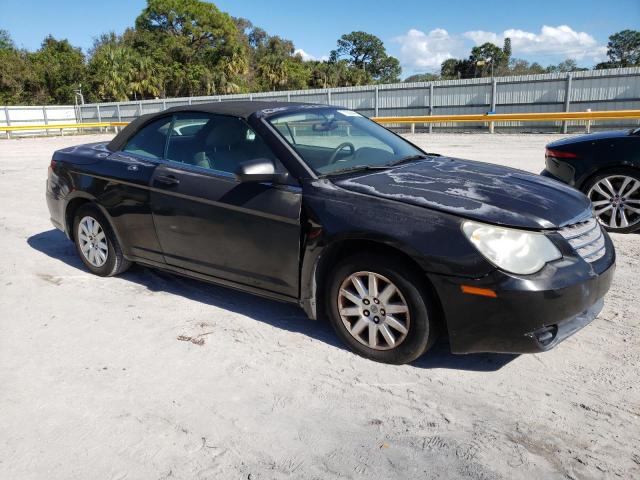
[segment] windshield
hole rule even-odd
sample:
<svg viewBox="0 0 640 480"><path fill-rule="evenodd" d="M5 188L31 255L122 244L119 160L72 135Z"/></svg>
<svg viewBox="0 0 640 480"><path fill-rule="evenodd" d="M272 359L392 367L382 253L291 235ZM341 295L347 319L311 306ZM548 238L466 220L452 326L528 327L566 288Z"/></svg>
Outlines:
<svg viewBox="0 0 640 480"><path fill-rule="evenodd" d="M331 108L278 115L268 120L274 126L312 169L319 175L331 175L353 170L372 168L383 168L407 159L424 156L423 152L376 123L353 111Z"/></svg>

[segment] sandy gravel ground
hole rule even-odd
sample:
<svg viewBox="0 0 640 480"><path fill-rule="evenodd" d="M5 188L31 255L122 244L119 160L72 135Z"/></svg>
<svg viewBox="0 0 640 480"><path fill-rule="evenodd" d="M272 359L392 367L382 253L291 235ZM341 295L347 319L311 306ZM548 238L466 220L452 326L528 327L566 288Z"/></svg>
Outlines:
<svg viewBox="0 0 640 480"><path fill-rule="evenodd" d="M356 357L341 346L327 323L306 321L299 309L136 266L121 277L104 279L88 274L76 257L72 244L50 225L44 198L44 181L52 150L108 136L0 140L0 479L212 479L347 478L362 479L427 478L520 479L640 478L640 299L640 235L615 236L619 266L603 312L596 321L552 351L537 355L451 355L445 340L412 366L385 366ZM412 139L434 151L511 165L537 172L543 167L542 147L553 137L537 135L422 135Z"/></svg>

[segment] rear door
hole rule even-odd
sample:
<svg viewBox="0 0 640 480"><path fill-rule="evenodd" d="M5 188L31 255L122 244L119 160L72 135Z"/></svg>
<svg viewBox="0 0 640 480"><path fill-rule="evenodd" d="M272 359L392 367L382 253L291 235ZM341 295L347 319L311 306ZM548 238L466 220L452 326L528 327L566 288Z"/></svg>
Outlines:
<svg viewBox="0 0 640 480"><path fill-rule="evenodd" d="M166 263L197 272L294 297L298 296L301 190L295 185L274 185L270 183L239 183L232 174L239 162L253 158L268 157L277 162L270 150L242 119L190 112L175 115L166 151L166 160L156 168L152 181L151 201L155 226Z"/></svg>

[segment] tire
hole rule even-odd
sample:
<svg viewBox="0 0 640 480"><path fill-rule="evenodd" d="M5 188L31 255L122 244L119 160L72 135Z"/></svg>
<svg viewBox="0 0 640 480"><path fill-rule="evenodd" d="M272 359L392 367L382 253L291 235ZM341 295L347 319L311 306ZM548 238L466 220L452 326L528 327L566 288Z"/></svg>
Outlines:
<svg viewBox="0 0 640 480"><path fill-rule="evenodd" d="M340 338L357 354L375 361L393 364L402 364L411 362L427 351L437 339L436 304L425 284L425 279L415 271L414 267L399 259L388 256L362 253L349 257L341 261L330 273L327 286L329 294L325 296L326 300L325 308L331 323ZM361 287L365 288L367 295L359 294L353 276L361 281ZM384 298L390 283L398 291L388 298ZM374 276L378 294L370 290L370 275ZM395 345L390 344L385 333L390 334L395 341ZM373 329L376 346L372 348L371 335ZM404 305L407 310L406 314L400 312ZM393 312L384 311L384 306ZM404 327L404 333L399 327Z"/></svg>
<svg viewBox="0 0 640 480"><path fill-rule="evenodd" d="M83 263L93 274L105 277L117 275L125 271L131 266L131 262L125 259L120 246L109 222L97 207L91 203L80 207L75 214L73 226L73 236L78 254ZM94 250L92 255L90 250Z"/></svg>
<svg viewBox="0 0 640 480"><path fill-rule="evenodd" d="M595 174L583 184L581 190L592 202L595 216L607 231L617 233L630 233L640 230L640 171L622 167ZM609 184L613 189L609 189Z"/></svg>

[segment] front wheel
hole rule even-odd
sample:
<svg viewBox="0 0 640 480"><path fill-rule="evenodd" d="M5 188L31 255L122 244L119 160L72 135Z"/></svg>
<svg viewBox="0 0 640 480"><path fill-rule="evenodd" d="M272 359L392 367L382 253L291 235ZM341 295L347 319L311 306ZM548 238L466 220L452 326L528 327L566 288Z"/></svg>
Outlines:
<svg viewBox="0 0 640 480"><path fill-rule="evenodd" d="M608 231L618 233L629 233L640 229L640 173L634 170L625 168L620 168L596 175L586 182L582 190L591 200L594 213L600 222Z"/></svg>
<svg viewBox="0 0 640 480"><path fill-rule="evenodd" d="M359 254L342 261L330 274L327 310L331 322L338 335L357 354L379 362L401 364L413 361L425 352L436 340L435 304L421 277L411 266L399 259L374 254Z"/></svg>

